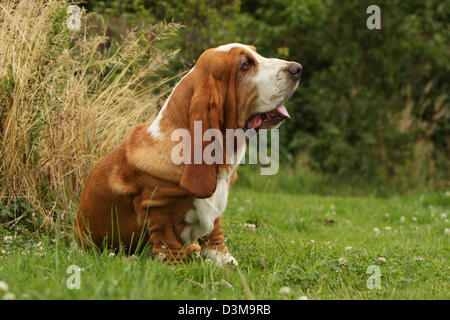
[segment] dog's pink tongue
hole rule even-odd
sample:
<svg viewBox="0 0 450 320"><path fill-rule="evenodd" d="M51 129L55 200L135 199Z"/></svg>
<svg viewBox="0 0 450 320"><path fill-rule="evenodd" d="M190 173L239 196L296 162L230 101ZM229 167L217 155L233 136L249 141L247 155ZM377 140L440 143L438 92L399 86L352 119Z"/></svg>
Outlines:
<svg viewBox="0 0 450 320"><path fill-rule="evenodd" d="M280 105L282 106L277 107L276 111L285 116L288 118L291 118L287 110L284 105Z"/></svg>

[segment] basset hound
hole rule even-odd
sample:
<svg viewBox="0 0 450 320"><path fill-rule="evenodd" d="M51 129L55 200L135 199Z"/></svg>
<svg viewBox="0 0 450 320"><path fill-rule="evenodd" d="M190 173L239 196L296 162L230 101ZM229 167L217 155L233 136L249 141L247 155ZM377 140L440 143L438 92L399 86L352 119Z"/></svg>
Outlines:
<svg viewBox="0 0 450 320"><path fill-rule="evenodd" d="M74 232L82 245L102 247L105 243L114 248L122 246L134 250L139 242L150 243L152 254L172 263L180 263L189 252L214 260L219 266L228 263L237 264L236 260L228 251L221 226L221 215L226 207L229 189L235 180L238 163L245 153L245 143L234 147L235 162L231 164L201 163L196 162L175 164L170 156L177 142L171 139L171 132L180 128L193 132L195 122L201 121L203 131L213 128L223 132L227 129L268 129L278 127L289 115L283 104L298 87L302 68L299 63L264 57L257 53L254 46L232 43L207 50L201 55L192 70L183 77L173 90L153 122L137 125L119 146L104 157L93 169L84 187L78 213L74 223Z"/></svg>

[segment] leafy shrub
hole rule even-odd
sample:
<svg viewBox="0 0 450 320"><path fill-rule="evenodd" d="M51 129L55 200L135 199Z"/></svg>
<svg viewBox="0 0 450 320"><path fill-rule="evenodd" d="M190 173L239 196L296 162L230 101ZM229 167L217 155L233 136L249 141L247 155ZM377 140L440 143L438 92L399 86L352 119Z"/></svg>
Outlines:
<svg viewBox="0 0 450 320"><path fill-rule="evenodd" d="M298 91L287 105L293 117L280 131L284 162L295 168L297 159L309 158L308 163L301 163L318 172L351 180L355 178L400 189L421 188L429 184L446 187L450 178L450 127L448 102L450 68L448 44L450 37L447 22L450 18L444 2L439 0L387 1L376 2L381 9L381 30L368 30L366 25L368 1L305 0L301 1L277 0L207 1L203 0L161 1L156 0L110 1L89 0L87 7L105 13L112 22L121 19L123 25L138 25L144 21L174 20L185 24L178 36L164 42L165 48L180 48L183 60L170 65L173 73L192 65L204 49L230 42L242 42L254 44L263 55L300 61L304 66L303 80ZM111 29L118 31L115 22Z"/></svg>
<svg viewBox="0 0 450 320"><path fill-rule="evenodd" d="M450 35L447 25L449 14L443 2L434 0L420 1L380 1L382 30L370 30L366 28L366 9L371 3L367 1L340 2L325 0L290 1L286 0L243 1L243 8L249 15L247 30L253 30L249 38L269 54L284 55L304 64L304 79L299 92L289 104L294 119L288 122L288 132L282 129L282 139L288 152L293 154L306 153L311 157L310 166L316 170L342 177L358 176L397 187L422 187L431 182L442 182L444 187L450 176L450 136L448 99L450 69L448 43Z"/></svg>

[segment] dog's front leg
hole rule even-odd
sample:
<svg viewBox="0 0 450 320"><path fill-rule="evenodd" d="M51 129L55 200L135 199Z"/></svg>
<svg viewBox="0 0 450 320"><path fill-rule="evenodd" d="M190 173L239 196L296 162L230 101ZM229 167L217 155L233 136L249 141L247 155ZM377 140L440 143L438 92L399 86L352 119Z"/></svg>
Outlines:
<svg viewBox="0 0 450 320"><path fill-rule="evenodd" d="M223 231L221 227L221 217L218 217L214 222L214 229L210 234L199 239L199 243L201 247L201 253L204 258L208 258L214 261L219 266L223 266L229 263L236 265L238 265L237 261L230 253L225 243L225 239L223 235Z"/></svg>

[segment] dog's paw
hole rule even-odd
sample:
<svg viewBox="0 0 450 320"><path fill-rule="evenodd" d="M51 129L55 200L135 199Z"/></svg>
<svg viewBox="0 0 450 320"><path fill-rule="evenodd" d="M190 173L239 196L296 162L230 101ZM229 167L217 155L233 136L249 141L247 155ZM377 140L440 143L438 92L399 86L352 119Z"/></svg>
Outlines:
<svg viewBox="0 0 450 320"><path fill-rule="evenodd" d="M228 264L232 264L233 265L238 266L238 262L237 261L228 251L228 250L219 251L214 249L208 248L202 248L201 252L203 257L209 259L210 259L219 267L223 267Z"/></svg>
<svg viewBox="0 0 450 320"><path fill-rule="evenodd" d="M192 255L197 258L200 258L201 247L199 245L195 244L191 244L185 249L188 255Z"/></svg>

